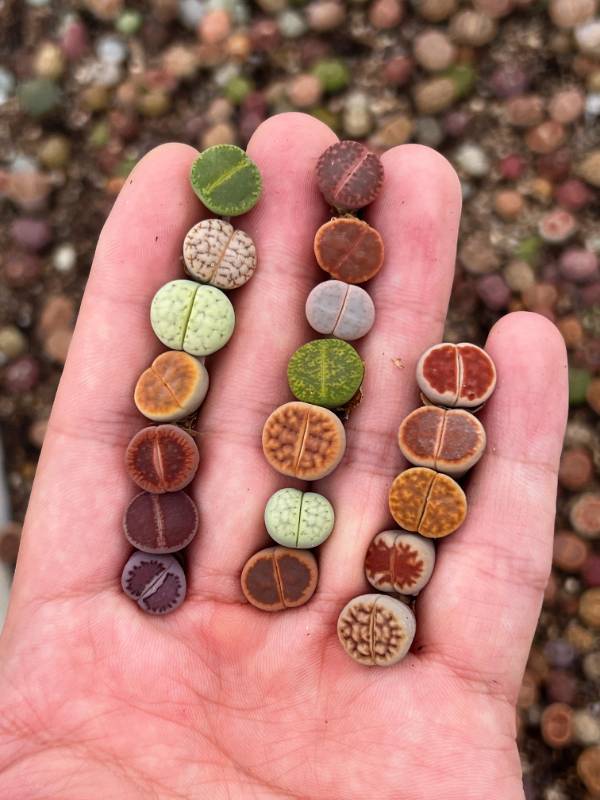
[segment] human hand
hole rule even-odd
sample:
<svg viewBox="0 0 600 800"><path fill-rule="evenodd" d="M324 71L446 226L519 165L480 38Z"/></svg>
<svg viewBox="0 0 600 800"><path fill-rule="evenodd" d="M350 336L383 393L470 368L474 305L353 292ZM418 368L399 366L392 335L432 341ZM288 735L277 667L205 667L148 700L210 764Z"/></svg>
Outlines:
<svg viewBox="0 0 600 800"><path fill-rule="evenodd" d="M358 348L367 366L363 399L347 423L348 447L340 468L314 486L334 503L337 526L321 550L319 588L308 606L276 614L262 613L244 602L238 579L245 560L267 542L262 519L266 499L279 487L301 484L274 473L262 456L260 432L269 412L289 398L285 377L288 358L300 343L314 337L304 320L305 296L320 277L312 252L313 233L329 214L313 179L316 158L336 138L322 123L303 115L286 113L260 126L247 149L264 176L264 195L254 210L236 223L256 241L260 266L251 282L233 295L238 324L229 346L208 360L211 386L199 419L200 470L193 488L201 513L201 528L188 553L188 598L177 612L160 618L145 615L120 591L120 573L131 549L121 532L121 514L135 491L124 469L124 448L143 423L131 399L136 379L161 349L149 325L149 303L159 285L181 275L180 254L184 233L205 213L189 187L188 172L196 151L182 144L156 148L133 170L103 230L43 448L26 521L9 614L0 644L0 797L21 800L176 798L248 800L275 798L417 800L517 800L523 797L515 733L515 702L550 565L557 469L566 414L566 358L561 338L550 321L534 314L509 314L494 327L486 345L500 373L497 390L482 413L489 449L468 483L469 515L459 531L440 543L433 578L417 602L417 638L404 662L388 669L359 667L343 651L336 637L336 616L350 598L367 590L362 561L372 536L391 525L386 506L389 483L402 467L395 436L401 419L417 405L413 367L422 350L440 339L452 281L460 203L460 186L449 164L432 150L410 144L384 154L385 187L367 214L386 244L386 264L369 287L378 313L375 326Z"/></svg>

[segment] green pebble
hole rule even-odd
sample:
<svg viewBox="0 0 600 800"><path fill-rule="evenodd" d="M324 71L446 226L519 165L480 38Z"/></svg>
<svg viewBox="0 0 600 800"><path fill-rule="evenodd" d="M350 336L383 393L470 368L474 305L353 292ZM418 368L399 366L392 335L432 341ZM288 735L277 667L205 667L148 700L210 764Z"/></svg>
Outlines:
<svg viewBox="0 0 600 800"><path fill-rule="evenodd" d="M454 82L457 99L462 99L471 93L474 88L477 78L477 74L475 70L471 65L465 64L459 64L452 67L442 74L444 77L448 77Z"/></svg>
<svg viewBox="0 0 600 800"><path fill-rule="evenodd" d="M242 76L233 76L228 82L225 88L225 95L234 105L240 105L244 100L254 89L254 85L252 81Z"/></svg>
<svg viewBox="0 0 600 800"><path fill-rule="evenodd" d="M205 149L193 163L190 178L193 190L207 208L214 213L226 216L236 216L249 211L259 199L262 187L262 180L257 166L242 149L234 145L222 144Z"/></svg>
<svg viewBox="0 0 600 800"><path fill-rule="evenodd" d="M136 34L141 27L143 22L143 18L140 12L133 9L124 10L116 20L115 27L118 32L125 36L130 36Z"/></svg>
<svg viewBox="0 0 600 800"><path fill-rule="evenodd" d="M33 117L42 117L54 111L58 106L62 97L62 92L59 86L51 80L44 78L36 78L25 82L20 85L17 90L17 95L22 109L26 113Z"/></svg>
<svg viewBox="0 0 600 800"><path fill-rule="evenodd" d="M231 302L221 290L208 285L200 285L193 281L181 279L169 282L160 288L154 297L151 306L151 322L153 330L161 342L171 349L182 350L194 356L207 356L223 347L231 337L235 326L235 315Z"/></svg>
<svg viewBox="0 0 600 800"><path fill-rule="evenodd" d="M583 405L586 401L586 394L591 378L590 373L585 369L569 367L569 402L571 406Z"/></svg>
<svg viewBox="0 0 600 800"><path fill-rule="evenodd" d="M515 256L519 259L525 261L534 266L538 261L543 244L543 242L539 236L530 236L520 241L515 250Z"/></svg>
<svg viewBox="0 0 600 800"><path fill-rule="evenodd" d="M331 503L322 495L311 492L303 492L294 488L284 488L274 493L267 503L264 516L268 533L276 542L286 547L299 548L311 548L319 545L328 538L334 526L334 512Z"/></svg>
<svg viewBox="0 0 600 800"><path fill-rule="evenodd" d="M341 91L347 87L350 81L351 76L348 68L343 61L336 59L323 59L316 63L312 69L312 74L316 76L320 82L324 91L331 93L336 93Z"/></svg>
<svg viewBox="0 0 600 800"><path fill-rule="evenodd" d="M288 365L288 380L291 391L298 400L330 408L340 408L352 399L361 386L364 374L364 365L357 351L347 342L334 338L314 340L300 347L292 356Z"/></svg>

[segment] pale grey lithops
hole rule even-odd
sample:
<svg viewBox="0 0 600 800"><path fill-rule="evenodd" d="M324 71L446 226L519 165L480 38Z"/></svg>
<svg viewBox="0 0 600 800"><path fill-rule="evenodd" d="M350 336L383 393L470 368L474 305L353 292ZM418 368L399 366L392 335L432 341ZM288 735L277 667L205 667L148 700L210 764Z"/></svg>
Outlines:
<svg viewBox="0 0 600 800"><path fill-rule="evenodd" d="M193 281L180 279L171 281L160 288L153 299L151 307L151 322L153 330L161 342L171 349L185 351L194 356L207 356L223 347L229 340L234 330L235 318L233 307L227 296L218 288L207 285L201 285Z"/></svg>
<svg viewBox="0 0 600 800"><path fill-rule="evenodd" d="M308 296L305 309L308 322L315 331L324 334L331 334L337 338L348 341L352 341L366 335L374 324L375 316L375 310L373 302L367 292L359 286L353 285L337 280L329 280L316 285Z"/></svg>
<svg viewBox="0 0 600 800"><path fill-rule="evenodd" d="M415 635L416 625L415 616L409 607L402 601L389 596L377 594L365 594L351 599L342 610L338 619L337 628L338 637L347 654L360 664L367 666L387 666L397 663L405 657L409 650Z"/></svg>
<svg viewBox="0 0 600 800"><path fill-rule="evenodd" d="M187 273L195 279L224 290L236 289L246 283L252 276L256 267L256 248L250 236L243 231L236 229L227 221L220 219L206 219L193 226L185 237L183 248L183 256Z"/></svg>
<svg viewBox="0 0 600 800"><path fill-rule="evenodd" d="M264 516L268 533L275 541L284 546L298 548L311 548L319 545L328 538L334 528L334 512L330 502L322 495L312 492L303 492L294 488L284 488L274 493L267 503Z"/></svg>
<svg viewBox="0 0 600 800"><path fill-rule="evenodd" d="M431 577L435 562L435 547L432 541L416 534L400 530L388 530L377 534L372 541L365 556L365 575L370 584L379 591L392 592L407 595L416 595L426 586Z"/></svg>

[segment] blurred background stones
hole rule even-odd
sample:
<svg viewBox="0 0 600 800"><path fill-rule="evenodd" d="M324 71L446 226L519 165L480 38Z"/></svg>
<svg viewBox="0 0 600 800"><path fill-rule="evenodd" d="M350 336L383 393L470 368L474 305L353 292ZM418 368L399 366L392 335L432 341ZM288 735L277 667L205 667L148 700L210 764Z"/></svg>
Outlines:
<svg viewBox="0 0 600 800"><path fill-rule="evenodd" d="M518 724L527 800L600 797L600 230L600 13L597 0L348 0L157 0L127 3L123 0L5 0L0 3L0 303L0 422L4 444L6 499L0 525L0 556L9 571L17 555L20 531L52 403L101 225L133 165L152 147L167 140L181 140L200 148L226 141L245 146L257 126L270 114L298 109L329 123L341 137L360 139L379 152L407 142L420 142L445 153L460 174L464 201L455 286L446 331L448 340L483 342L491 324L508 311L528 308L555 322L569 348L571 417L561 467L553 570L519 701Z"/></svg>

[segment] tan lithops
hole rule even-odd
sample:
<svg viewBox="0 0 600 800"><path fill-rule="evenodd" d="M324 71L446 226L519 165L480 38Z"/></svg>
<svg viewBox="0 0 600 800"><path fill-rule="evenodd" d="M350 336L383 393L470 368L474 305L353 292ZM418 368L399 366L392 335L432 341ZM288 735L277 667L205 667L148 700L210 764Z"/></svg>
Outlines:
<svg viewBox="0 0 600 800"><path fill-rule="evenodd" d="M398 525L409 531L415 531L428 538L441 538L454 532L464 521L467 510L467 502L464 492L455 480L448 476L424 467L413 467L397 475L390 488L389 497L390 512Z"/></svg>
<svg viewBox="0 0 600 800"><path fill-rule="evenodd" d="M414 615L410 608L401 601L391 597L378 594L366 594L354 598L343 608L338 619L337 628L338 637L347 654L360 664L367 666L388 666L396 663L403 659L409 650L415 635L416 623Z"/></svg>
<svg viewBox="0 0 600 800"><path fill-rule="evenodd" d="M199 360L182 351L167 351L156 358L150 367L143 372L137 382L134 393L134 402L139 411L148 419L158 422L172 422L183 418L197 410L205 398L209 384L209 378L207 370Z"/></svg>
<svg viewBox="0 0 600 800"><path fill-rule="evenodd" d="M346 443L344 427L338 417L331 411L322 407L302 402L289 402L277 408L268 418L263 429L262 439L263 451L268 462L280 473L310 481L324 477L334 470L344 455Z"/></svg>
<svg viewBox="0 0 600 800"><path fill-rule="evenodd" d="M250 236L243 231L234 228L230 223L220 219L206 219L194 225L186 235L183 247L183 254L186 271L190 276L203 283L207 283L223 290L235 289L246 283L252 276L256 267L256 248Z"/></svg>
<svg viewBox="0 0 600 800"><path fill-rule="evenodd" d="M483 454L486 444L486 435L482 424L473 414L461 409L445 409L429 405L417 409L405 418L399 428L398 439L400 450L408 461L417 466L428 467L455 476L460 476L477 463Z"/></svg>

